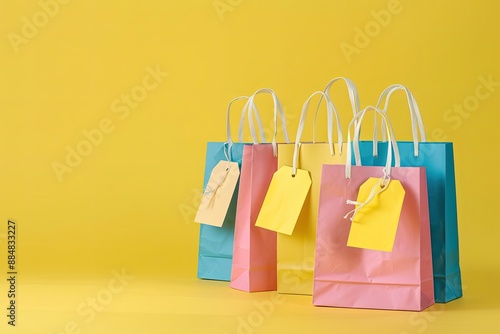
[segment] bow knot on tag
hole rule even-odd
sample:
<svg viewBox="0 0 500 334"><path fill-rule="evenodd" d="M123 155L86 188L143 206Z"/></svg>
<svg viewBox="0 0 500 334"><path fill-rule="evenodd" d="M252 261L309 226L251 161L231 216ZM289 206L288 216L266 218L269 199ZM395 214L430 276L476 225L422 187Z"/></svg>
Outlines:
<svg viewBox="0 0 500 334"><path fill-rule="evenodd" d="M235 162L221 160L214 168L207 183L195 218L195 222L220 227L223 225L229 206L235 192L240 173L238 164Z"/></svg>
<svg viewBox="0 0 500 334"><path fill-rule="evenodd" d="M348 212L343 218L346 219L352 212L352 216L350 219L352 222L358 211L359 211L373 200L377 196L385 190L387 189L391 180L389 176L384 169L384 176L378 180L380 181L374 184L367 198L363 202L357 201L347 200L345 204L352 205L356 205L355 209Z"/></svg>
<svg viewBox="0 0 500 334"><path fill-rule="evenodd" d="M213 184L207 184L206 188L203 194L203 196L210 196L216 193L218 189L223 185L231 171L231 162L228 161L225 169L225 173L222 173L222 175L219 175L220 179L215 185Z"/></svg>

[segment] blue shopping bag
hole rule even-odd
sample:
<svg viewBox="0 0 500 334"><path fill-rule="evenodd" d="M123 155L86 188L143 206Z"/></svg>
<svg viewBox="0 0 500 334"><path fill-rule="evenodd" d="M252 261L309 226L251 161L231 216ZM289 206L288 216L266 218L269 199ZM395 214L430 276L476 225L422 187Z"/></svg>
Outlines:
<svg viewBox="0 0 500 334"><path fill-rule="evenodd" d="M275 128L277 120L278 110L282 121L285 138L288 142L284 115L281 104L272 90L268 89L260 89L250 97L243 96L233 99L228 105L226 117L226 132L227 138L226 142L208 142L207 149L203 189L206 190L213 170L221 161L225 161L237 163L240 171L242 166L242 158L245 145L253 145L249 143L243 143L243 127L245 119L252 120L256 118L261 142L267 143L259 113L253 101L256 94L267 93L272 94L275 104ZM200 224L200 229L197 278L227 281L231 280L233 256L235 226L239 187L238 179L221 227L204 224ZM238 136L239 143L234 143L231 138L230 119L229 114L231 105L234 101L247 98L248 100L243 109L241 115ZM257 135L252 121L250 128L255 145L258 142ZM277 147L273 136L273 147ZM252 160L247 162L251 164Z"/></svg>
<svg viewBox="0 0 500 334"><path fill-rule="evenodd" d="M198 278L215 280L230 281L232 264L234 232L237 198L239 183L235 190L232 198L222 227L200 224L199 248L198 261ZM228 144L223 142L209 142L207 146L205 172L203 189L205 189L213 169L221 160L226 160L225 151L228 147ZM240 168L242 159L244 143L233 143L231 148L230 161L237 162Z"/></svg>
<svg viewBox="0 0 500 334"><path fill-rule="evenodd" d="M387 110L387 105L391 94L395 91L401 89L406 91L411 112L414 142L397 141L401 159L401 167L425 167L427 175L432 254L435 297L436 302L442 303L450 301L462 296L462 290L461 273L459 261L459 247L456 190L454 161L453 142L426 142L424 130L418 107L412 94L406 87L399 85L392 85L383 92L377 106L383 98L387 96L384 110ZM365 141L359 142L359 155L362 165L383 166L386 162L388 142L380 142L376 141ZM419 141L417 131L422 135ZM356 152L352 159L355 164Z"/></svg>

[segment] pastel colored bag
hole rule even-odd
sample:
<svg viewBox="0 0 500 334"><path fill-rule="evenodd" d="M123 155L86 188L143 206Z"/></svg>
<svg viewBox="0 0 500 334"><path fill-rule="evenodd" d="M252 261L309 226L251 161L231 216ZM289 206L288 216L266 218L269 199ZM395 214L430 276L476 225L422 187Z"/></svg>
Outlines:
<svg viewBox="0 0 500 334"><path fill-rule="evenodd" d="M401 167L417 167L421 166L426 168L429 199L429 207L433 261L433 269L435 296L436 302L447 302L462 296L461 272L459 262L459 246L457 212L455 175L454 165L453 142L426 142L424 127L416 100L410 91L402 85L392 85L383 91L376 106L380 106L385 97L383 112L387 111L390 98L393 93L399 90L403 90L407 96L412 123L413 142L400 141L396 142L401 156ZM378 142L375 135L374 142L366 141L360 142L360 155L362 164L369 166L384 166L388 142Z"/></svg>
<svg viewBox="0 0 500 334"><path fill-rule="evenodd" d="M395 167L391 167L393 138L388 143L387 159L385 167L361 166L351 166L351 144L347 149L346 165L324 165L322 171L319 203L315 269L314 278L313 304L319 306L405 310L421 311L434 303L434 298L426 174L424 167L399 167L399 151L394 146ZM375 186L366 201L362 203L354 202L357 206L353 211L352 200L357 198L360 187L370 178L380 178L379 192L400 183L405 192L393 241L392 251L377 250L348 246L355 224L367 225L374 223L374 216L368 211L358 221L346 219L346 213L359 210L371 200L375 208L383 202L379 197L369 197L374 194ZM392 127L385 114L373 107L368 107L354 118L348 129L359 119L354 138L354 146L356 146L360 126L365 112L375 110L383 116L388 134L392 137ZM382 215L378 224L388 223L388 216ZM368 242L380 237L374 234L367 236ZM350 131L348 131L348 142L350 145Z"/></svg>
<svg viewBox="0 0 500 334"><path fill-rule="evenodd" d="M348 78L336 78L329 82L324 91L313 93L304 104L295 144L278 144L278 168L285 166L293 166L294 171L298 168L308 171L312 180L312 184L297 221L292 235L278 233L277 257L278 279L278 293L311 295L313 287L314 255L316 239L317 212L319 200L319 188L322 164L327 163L344 163L346 146L342 141L342 135L339 117L333 104L327 92L334 82L344 80L347 85L354 115L359 109L359 104L356 87ZM328 120L328 143L309 142L301 143L301 137L311 97L318 95L327 102ZM332 139L333 117L335 116L337 122L338 134L338 144L333 144Z"/></svg>
<svg viewBox="0 0 500 334"><path fill-rule="evenodd" d="M198 260L198 269L197 276L198 278L215 280L230 281L231 275L233 252L234 230L236 215L236 210L238 189L237 185L233 196L221 227L201 224L200 229ZM240 143L234 143L231 138L230 117L230 107L233 102L247 97L239 97L231 100L227 108L226 119L227 142L209 142L207 148L203 188L205 192L212 171L219 162L224 161L236 162L241 167L244 147L249 144L242 143L242 126L246 116L246 108L243 109L240 125L239 136ZM257 111L255 111L256 116L260 129L261 138L265 139L264 131L262 129L262 123Z"/></svg>
<svg viewBox="0 0 500 334"><path fill-rule="evenodd" d="M248 115L251 119L254 107L254 99L257 94L268 93L272 95L274 103L274 133L272 144L262 144L257 141L252 119L249 122L254 144L244 146L237 204L231 280L230 287L249 292L276 290L277 283L276 258L276 232L267 230L254 225L272 178L277 169L277 151L276 136L278 115L281 119L283 134L286 142L289 142L283 110L280 102L275 93L269 89L260 89L248 99Z"/></svg>

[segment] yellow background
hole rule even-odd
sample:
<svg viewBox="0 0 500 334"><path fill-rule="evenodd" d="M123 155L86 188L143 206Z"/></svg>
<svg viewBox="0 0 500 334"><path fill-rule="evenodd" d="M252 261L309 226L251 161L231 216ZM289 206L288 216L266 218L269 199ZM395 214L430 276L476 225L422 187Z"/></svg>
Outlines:
<svg viewBox="0 0 500 334"><path fill-rule="evenodd" d="M218 13L213 0L179 1L120 1L74 0L50 9L55 13L45 21L40 3L55 3L51 0L5 1L0 2L0 247L5 248L7 218L15 219L18 225L18 327L7 328L7 318L0 312L1 330L16 333L236 333L241 320L255 315L253 333L301 332L305 331L351 333L371 331L385 333L497 332L500 328L496 319L500 307L499 226L495 210L498 206L498 137L500 86L481 87L481 78L500 83L499 2L494 0L429 1L425 0L302 1L220 0ZM421 313L370 311L314 308L308 296L286 296L260 321L255 303L273 300L273 293L247 294L229 289L227 283L196 280L198 225L192 222L203 178L206 141L225 141L225 110L228 100L266 86L275 90L287 111L290 134L294 137L301 106L308 96L336 76L350 77L358 87L362 106L375 103L381 91L390 84L403 83L411 89L419 104L429 140L454 141L464 299ZM52 166L54 161L65 163L67 145L74 149L85 138L81 131L96 129L104 118L115 126L80 164L60 182ZM127 117L113 111L112 103L141 85L149 67L169 73ZM103 297L115 270L135 276L90 322L77 313L78 306L92 296ZM390 111L398 139L411 139L408 111L401 93L392 103ZM346 129L350 114L344 86L332 89ZM26 20L40 23L39 29L15 48L11 42L14 35L21 36ZM0 310L7 306L7 284L0 278ZM374 13L389 9L395 12L383 24L377 23ZM368 40L356 41L356 31L369 29ZM356 46L358 51L346 57L340 46ZM454 106L468 104L469 111L460 114L453 111ZM264 120L270 132L270 110ZM80 327L71 329L72 321Z"/></svg>

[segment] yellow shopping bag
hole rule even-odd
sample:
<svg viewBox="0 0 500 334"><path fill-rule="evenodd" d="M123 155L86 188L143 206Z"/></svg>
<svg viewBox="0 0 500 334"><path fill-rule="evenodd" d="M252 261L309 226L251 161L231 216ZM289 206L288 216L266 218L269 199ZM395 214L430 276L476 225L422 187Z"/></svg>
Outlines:
<svg viewBox="0 0 500 334"><path fill-rule="evenodd" d="M314 92L304 104L298 130L295 144L278 144L278 170L284 166L291 166L290 172L294 173L298 170L307 172L312 182L306 196L302 198L302 207L297 219L293 220L291 216L286 223L294 226L286 226L293 231L290 235L278 233L277 248L278 292L282 293L312 295L313 284L314 259L316 240L316 227L318 218L319 192L322 164L345 164L346 144L342 144L342 133L337 112L327 93L331 85L341 79L347 82L354 115L359 109L359 103L355 86L349 79L342 78L336 78L329 83L323 92ZM301 137L310 101L315 95L319 95L326 100L328 115L328 143L300 143ZM285 194L285 198L279 198L268 193L269 203L264 202L256 224L261 227L273 229L277 226L283 227L284 225L275 223L283 219L276 211L264 209L266 204L270 207L290 204L290 212L294 211L297 200L302 194L295 192L280 192ZM338 134L338 144L332 144L332 132L334 115L336 119ZM304 191L302 186L299 191Z"/></svg>
<svg viewBox="0 0 500 334"><path fill-rule="evenodd" d="M278 292L283 293L312 295L315 246L316 242L316 230L319 199L319 193L322 164L345 164L345 154L339 154L346 151L346 144L334 145L334 155L331 154L329 143L302 143L298 151L299 160L298 167L309 172L312 182L310 190L305 200L297 221L292 235L278 233L277 248ZM278 144L278 167L289 165L293 160L295 146L292 144Z"/></svg>

